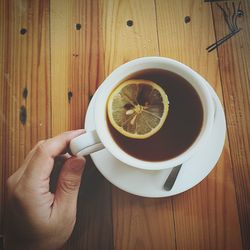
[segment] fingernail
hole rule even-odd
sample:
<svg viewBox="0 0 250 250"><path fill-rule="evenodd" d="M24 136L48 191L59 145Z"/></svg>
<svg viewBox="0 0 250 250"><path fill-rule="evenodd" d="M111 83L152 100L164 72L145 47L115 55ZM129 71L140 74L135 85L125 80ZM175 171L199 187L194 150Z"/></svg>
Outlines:
<svg viewBox="0 0 250 250"><path fill-rule="evenodd" d="M81 133L85 132L85 129L78 129L74 131L79 132L83 132Z"/></svg>
<svg viewBox="0 0 250 250"><path fill-rule="evenodd" d="M81 134L85 132L85 129L78 129L69 131L68 132L72 134L76 134L76 136Z"/></svg>

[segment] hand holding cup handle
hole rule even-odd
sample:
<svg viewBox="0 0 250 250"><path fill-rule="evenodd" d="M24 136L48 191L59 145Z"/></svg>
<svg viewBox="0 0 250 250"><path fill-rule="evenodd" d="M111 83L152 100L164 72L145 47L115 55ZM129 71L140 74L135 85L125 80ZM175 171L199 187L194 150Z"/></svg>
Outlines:
<svg viewBox="0 0 250 250"><path fill-rule="evenodd" d="M96 130L94 130L85 133L73 139L70 143L70 149L73 155L81 156L85 156L100 150L104 148L104 146L100 140L97 134Z"/></svg>

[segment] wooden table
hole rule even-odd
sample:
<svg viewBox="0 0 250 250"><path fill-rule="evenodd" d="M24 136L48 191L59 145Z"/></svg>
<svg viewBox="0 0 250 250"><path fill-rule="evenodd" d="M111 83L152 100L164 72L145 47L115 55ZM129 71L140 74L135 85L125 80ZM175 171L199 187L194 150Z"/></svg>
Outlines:
<svg viewBox="0 0 250 250"><path fill-rule="evenodd" d="M206 52L206 47L229 32L221 10L217 5L200 0L53 0L0 0L0 7L0 136L1 140L0 159L1 165L0 172L1 230L0 234L4 234L3 225L6 192L5 185L7 177L17 169L27 153L38 140L50 137L64 131L83 127L83 122L90 98L108 74L118 66L136 57L157 55L173 58L187 64L206 78L217 93L224 105L227 123L227 136L224 149L219 161L214 169L205 180L187 192L168 198L151 199L134 196L118 189L107 181L98 171L89 157L79 196L77 221L73 234L63 249L134 249L138 250L143 249L250 249L250 82L250 1L241 0L241 9L245 14L237 19L238 26L242 28L240 32L211 53ZM238 6L238 1L227 1L232 14L233 2ZM228 12L225 2L220 4Z"/></svg>

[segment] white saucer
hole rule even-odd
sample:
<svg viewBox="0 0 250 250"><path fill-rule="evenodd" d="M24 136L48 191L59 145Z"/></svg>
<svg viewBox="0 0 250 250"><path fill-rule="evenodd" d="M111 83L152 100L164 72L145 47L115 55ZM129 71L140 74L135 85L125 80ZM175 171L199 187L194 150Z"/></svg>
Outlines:
<svg viewBox="0 0 250 250"><path fill-rule="evenodd" d="M212 94L216 108L214 126L211 133L210 140L200 149L199 153L191 158L183 164L175 183L171 191L164 191L163 186L165 181L172 169L153 171L137 169L123 163L110 154L108 150L106 149L90 154L96 166L103 176L112 183L112 184L125 191L133 194L145 197L165 197L175 195L185 191L196 185L200 182L212 171L220 156L224 145L226 128L225 118L223 109L219 99L214 90L208 85ZM89 105L85 121L85 128L87 132L95 129L94 121L93 106L96 94L94 95Z"/></svg>

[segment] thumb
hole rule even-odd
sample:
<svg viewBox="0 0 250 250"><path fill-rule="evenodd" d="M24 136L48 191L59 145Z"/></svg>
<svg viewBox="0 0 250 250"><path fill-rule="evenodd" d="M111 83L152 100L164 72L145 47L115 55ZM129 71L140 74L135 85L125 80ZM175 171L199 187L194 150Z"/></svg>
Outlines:
<svg viewBox="0 0 250 250"><path fill-rule="evenodd" d="M63 213L65 212L69 213L71 212L75 213L76 212L76 208L77 198L81 181L81 177L84 169L85 163L85 158L75 157L70 157L65 163L60 173L58 180L57 189L55 195L55 200L58 206L57 206Z"/></svg>

